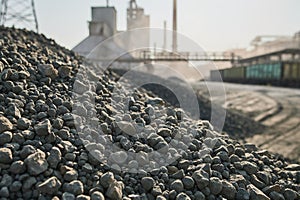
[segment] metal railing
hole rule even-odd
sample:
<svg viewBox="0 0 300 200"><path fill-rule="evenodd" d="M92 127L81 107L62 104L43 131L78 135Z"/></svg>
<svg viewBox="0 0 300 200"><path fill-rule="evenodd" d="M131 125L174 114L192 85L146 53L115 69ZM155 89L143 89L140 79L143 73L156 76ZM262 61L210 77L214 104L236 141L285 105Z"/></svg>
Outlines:
<svg viewBox="0 0 300 200"><path fill-rule="evenodd" d="M165 61L169 62L182 61L204 61L225 62L236 62L240 60L241 58L232 53L222 52L163 52L145 51L141 51L139 52L135 52L132 58L127 58L130 56L124 57L126 56L122 56L119 58L114 59L115 61L122 62L161 62ZM98 61L107 61L107 59L100 59L99 57Z"/></svg>

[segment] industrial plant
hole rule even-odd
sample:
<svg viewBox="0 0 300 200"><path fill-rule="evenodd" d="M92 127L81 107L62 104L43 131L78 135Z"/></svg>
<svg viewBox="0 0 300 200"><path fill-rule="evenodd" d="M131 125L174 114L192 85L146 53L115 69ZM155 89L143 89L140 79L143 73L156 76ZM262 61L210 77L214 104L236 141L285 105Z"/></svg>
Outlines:
<svg viewBox="0 0 300 200"><path fill-rule="evenodd" d="M182 52L178 51L177 14L177 6L176 1L173 1L173 21L172 44L172 49L168 51L164 48L160 51L155 49L148 49L150 46L150 16L145 14L144 9L138 6L136 0L131 0L127 9L127 28L125 36L121 40L116 37L103 45L99 46L103 41L118 34L122 34L122 31L117 30L117 10L113 7L92 7L92 18L89 24L89 36L72 49L74 51L86 57L94 62L100 63L112 59L123 53L130 52L125 56L117 58L118 66L125 67L121 63L159 63L172 63L173 67L181 68L181 73L186 73L190 77L195 73L193 69L189 68L190 62L203 61L217 63L217 68L222 70L212 70L209 79L213 81L221 81L254 84L268 84L280 86L284 86L299 87L300 65L300 32L296 33L292 36L281 36L271 35L257 36L251 43L250 48L240 49L231 49L224 52ZM166 26L164 23L164 36L163 46L165 47L167 37L166 30ZM137 29L143 29L143 31L131 31ZM130 50L139 48L138 52ZM157 74L163 73L161 71Z"/></svg>
<svg viewBox="0 0 300 200"><path fill-rule="evenodd" d="M107 6L105 7L95 7L91 8L92 18L89 24L89 36L73 48L73 51L83 56L89 56L88 58L92 60L98 60L99 62L102 60L106 60L108 55L112 56L117 54L123 50L132 49L136 46L141 46L148 47L150 42L150 34L149 30L143 31L143 36L141 37L135 34L135 32L126 35L126 39L122 40L117 40L113 39L106 45L106 49L101 46L101 48L97 49L98 45L105 40L123 32L117 29L117 12L115 8ZM150 26L150 16L144 13L144 9L138 6L135 0L131 0L129 4L129 8L127 10L127 32L134 29L149 28ZM128 56L129 60L132 58ZM94 51L93 55L90 54Z"/></svg>

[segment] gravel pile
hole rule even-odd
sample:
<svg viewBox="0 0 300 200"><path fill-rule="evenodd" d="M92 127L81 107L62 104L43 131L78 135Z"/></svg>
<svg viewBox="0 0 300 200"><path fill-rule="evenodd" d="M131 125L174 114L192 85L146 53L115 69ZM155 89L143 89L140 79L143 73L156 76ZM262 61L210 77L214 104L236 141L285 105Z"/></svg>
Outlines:
<svg viewBox="0 0 300 200"><path fill-rule="evenodd" d="M226 132L232 138L239 140L244 140L248 138L257 134L265 133L268 131L266 127L250 118L246 116L231 109L226 109L226 117L222 131ZM163 79L157 76L151 75L141 72L134 73L141 79L152 81L156 83L161 83L164 85L154 84L149 84L143 85L143 88L150 91L164 100L168 103L175 107L180 107L178 100L173 92L164 86L167 85L175 85L172 87L180 88L179 90L183 92L181 96L185 98L184 100L187 101L191 98L194 91L190 91L185 84L180 84L182 80ZM212 108L211 101L207 97L196 92L200 114L200 118L204 120L211 120L211 115ZM120 76L124 75L128 71L120 69L114 69L114 71ZM221 108L217 105L213 105L216 107L215 111L219 112L224 108ZM209 93L206 87L205 92ZM216 115L223 115L221 113Z"/></svg>
<svg viewBox="0 0 300 200"><path fill-rule="evenodd" d="M250 144L241 144L227 136L219 135L207 121L193 121L181 110L167 105L163 100L144 91L135 89L129 90L131 81L117 82L118 77L108 70L100 77L83 65L81 58L41 35L26 31L0 27L0 182L0 199L71 199L87 200L109 199L113 200L126 199L170 199L183 200L196 199L300 199L300 165L288 163L284 158L277 157ZM87 83L86 78L94 80Z"/></svg>

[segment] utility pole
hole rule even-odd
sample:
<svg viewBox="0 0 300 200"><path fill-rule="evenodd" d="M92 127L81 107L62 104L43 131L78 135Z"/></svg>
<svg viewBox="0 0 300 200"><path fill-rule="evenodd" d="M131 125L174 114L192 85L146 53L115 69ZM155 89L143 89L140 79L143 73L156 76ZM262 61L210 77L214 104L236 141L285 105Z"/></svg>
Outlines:
<svg viewBox="0 0 300 200"><path fill-rule="evenodd" d="M0 23L1 25L10 26L14 26L20 28L25 28L29 29L34 30L38 33L38 24L35 7L34 0L1 0L1 4Z"/></svg>
<svg viewBox="0 0 300 200"><path fill-rule="evenodd" d="M173 42L172 46L173 52L177 52L177 0L173 0Z"/></svg>
<svg viewBox="0 0 300 200"><path fill-rule="evenodd" d="M163 50L166 51L167 47L167 23L165 19L164 24L164 31L163 46Z"/></svg>

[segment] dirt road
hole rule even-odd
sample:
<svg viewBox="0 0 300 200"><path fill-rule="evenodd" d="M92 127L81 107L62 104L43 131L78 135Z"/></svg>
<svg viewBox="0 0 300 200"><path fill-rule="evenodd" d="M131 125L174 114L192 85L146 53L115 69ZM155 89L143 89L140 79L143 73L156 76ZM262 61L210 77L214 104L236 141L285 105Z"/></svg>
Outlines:
<svg viewBox="0 0 300 200"><path fill-rule="evenodd" d="M283 88L266 86L246 85L224 83L224 87L226 91L226 102L222 103L224 107L242 112L256 121L270 128L265 133L257 134L250 138L247 138L246 141L254 143L263 148L273 152L278 153L286 157L300 161L300 89L295 89ZM209 82L205 83L198 83L193 86L199 89L202 95L208 96L208 91L206 85L213 89L218 87L219 89L221 83ZM217 104L219 98L215 98L211 100Z"/></svg>

